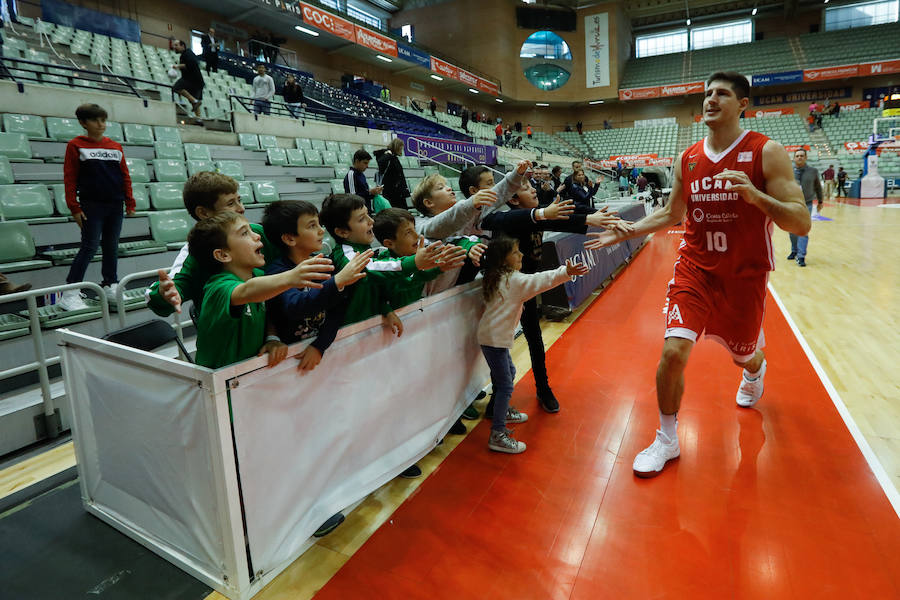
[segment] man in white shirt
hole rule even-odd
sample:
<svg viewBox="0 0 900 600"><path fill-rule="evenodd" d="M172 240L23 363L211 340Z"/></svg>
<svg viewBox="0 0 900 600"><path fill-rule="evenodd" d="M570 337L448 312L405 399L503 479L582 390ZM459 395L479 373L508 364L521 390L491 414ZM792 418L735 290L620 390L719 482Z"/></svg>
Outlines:
<svg viewBox="0 0 900 600"><path fill-rule="evenodd" d="M257 114L270 114L270 104L276 92L273 78L266 73L266 67L261 64L257 66L257 75L252 81L254 105L254 112Z"/></svg>

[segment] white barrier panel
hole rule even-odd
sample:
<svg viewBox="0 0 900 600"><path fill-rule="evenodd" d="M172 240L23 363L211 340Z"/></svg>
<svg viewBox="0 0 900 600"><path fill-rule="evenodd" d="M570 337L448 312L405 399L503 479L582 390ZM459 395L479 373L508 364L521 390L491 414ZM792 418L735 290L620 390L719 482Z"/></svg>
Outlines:
<svg viewBox="0 0 900 600"><path fill-rule="evenodd" d="M327 517L367 496L431 450L490 377L474 336L483 307L479 282L419 301L399 311L406 331L396 339L375 319L344 328L315 371L301 377L292 358L270 370L261 357L214 371L61 329L62 361L73 418L73 431L83 499L86 509L230 598L243 600L254 594L310 546L309 536ZM289 353L294 356L307 344L295 344ZM250 552L248 564L244 534L245 521Z"/></svg>

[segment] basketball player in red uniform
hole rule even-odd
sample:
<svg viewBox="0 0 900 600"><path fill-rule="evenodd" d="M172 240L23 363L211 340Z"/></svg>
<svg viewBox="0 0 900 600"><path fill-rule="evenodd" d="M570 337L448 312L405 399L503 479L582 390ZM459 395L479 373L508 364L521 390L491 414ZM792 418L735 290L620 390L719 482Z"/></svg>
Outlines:
<svg viewBox="0 0 900 600"><path fill-rule="evenodd" d="M677 416L684 387L684 370L693 345L701 333L725 345L735 364L744 369L736 400L738 406L751 407L762 397L766 366L762 328L768 272L775 268L771 236L773 224L793 234L806 235L812 226L801 189L795 182L791 161L782 145L758 133L740 129L739 117L749 104L750 84L745 77L735 72L718 72L707 80L702 114L710 134L683 152L675 162L673 187L666 206L634 224L632 233L615 230L587 234L595 238L584 245L594 250L632 237L664 229L683 221L686 227L667 292L665 341L655 380L661 423L654 442L634 458L633 471L639 477L653 477L661 472L667 461L681 455L677 435Z"/></svg>

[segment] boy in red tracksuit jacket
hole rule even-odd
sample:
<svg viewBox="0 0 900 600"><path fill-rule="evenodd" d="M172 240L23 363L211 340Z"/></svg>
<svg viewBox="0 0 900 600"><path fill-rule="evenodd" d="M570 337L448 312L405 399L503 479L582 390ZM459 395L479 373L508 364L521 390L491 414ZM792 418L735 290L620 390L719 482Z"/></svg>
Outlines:
<svg viewBox="0 0 900 600"><path fill-rule="evenodd" d="M131 215L136 211L130 176L121 145L104 136L106 127L107 111L95 104L85 104L78 107L75 114L87 134L68 141L64 162L64 178L66 203L81 231L81 245L67 276L66 283L77 283L83 281L87 267L102 243L102 285L110 301L115 299L117 283L117 251L124 213ZM78 289L65 291L58 304L65 310L78 310L87 308Z"/></svg>

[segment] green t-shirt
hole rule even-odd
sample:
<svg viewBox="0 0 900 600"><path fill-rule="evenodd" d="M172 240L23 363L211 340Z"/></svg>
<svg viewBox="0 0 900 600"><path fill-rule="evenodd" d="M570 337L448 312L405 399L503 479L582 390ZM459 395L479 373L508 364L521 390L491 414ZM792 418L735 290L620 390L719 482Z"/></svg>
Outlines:
<svg viewBox="0 0 900 600"><path fill-rule="evenodd" d="M184 304L192 300L199 314L204 294L204 288L211 275L209 271L198 263L192 256L187 256L180 270L173 277L174 284ZM174 309L159 293L158 289L159 283L155 281L150 287L148 299L148 306L157 316L166 317L173 313ZM260 224L250 223L251 230L260 235L263 246L263 252L267 265L280 257L281 253L279 248L268 241Z"/></svg>
<svg viewBox="0 0 900 600"><path fill-rule="evenodd" d="M231 297L234 289L243 283L239 277L229 272L221 272L210 277L205 286L202 306L200 310L198 321L196 363L209 368L218 368L256 356L265 341L266 323L265 303L251 303L240 306L231 306ZM254 276L263 275L262 270L254 270Z"/></svg>

